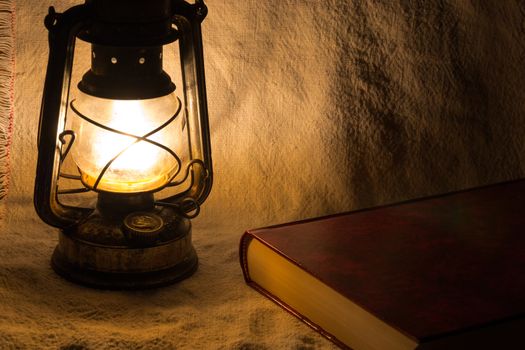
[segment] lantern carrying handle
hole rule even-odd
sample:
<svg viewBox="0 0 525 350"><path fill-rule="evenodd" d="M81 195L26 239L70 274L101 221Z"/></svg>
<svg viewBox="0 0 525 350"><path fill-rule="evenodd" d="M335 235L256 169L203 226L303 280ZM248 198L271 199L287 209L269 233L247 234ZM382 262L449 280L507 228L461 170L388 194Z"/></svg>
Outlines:
<svg viewBox="0 0 525 350"><path fill-rule="evenodd" d="M73 224L92 211L91 209L73 207L64 205L59 202L57 189L62 153L63 144L60 139L60 134L64 130L72 69L75 37L77 33L85 26L92 16L91 8L86 3L71 8L61 14L56 13L53 7L50 7L49 12L45 19L44 23L49 32L49 56L43 93L43 100L40 113L38 138L37 142L38 152L35 186L34 205L39 216L49 225L61 228L65 228Z"/></svg>
<svg viewBox="0 0 525 350"><path fill-rule="evenodd" d="M177 203L185 213L195 212L196 206L200 206L207 198L211 190L213 177L209 125L205 82L204 63L202 41L201 23L207 14L207 8L203 0L198 0L194 4L190 4L183 0L172 0L172 6L173 14L172 21L179 31L179 44L183 86L184 102L186 108L185 113L196 115L196 118L188 118L189 130L198 130L199 134L189 138L195 141L191 144L190 164L199 164L198 168L188 165L191 178L191 185L189 189L170 197L163 199L163 203Z"/></svg>

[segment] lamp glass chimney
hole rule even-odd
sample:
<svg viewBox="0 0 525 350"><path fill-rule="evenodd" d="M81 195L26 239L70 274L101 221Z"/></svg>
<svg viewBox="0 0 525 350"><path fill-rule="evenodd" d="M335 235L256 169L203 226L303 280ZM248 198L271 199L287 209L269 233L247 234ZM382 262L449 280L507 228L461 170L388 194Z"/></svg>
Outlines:
<svg viewBox="0 0 525 350"><path fill-rule="evenodd" d="M168 183L181 166L182 145L184 124L183 119L177 112L180 108L180 102L173 93L162 97L140 100L115 100L96 97L79 91L77 99L72 102L73 113L72 126L78 135L72 150L73 158L80 171L82 181L87 187L101 191L127 193L145 192L157 190ZM171 149L177 157L168 152L165 148ZM89 118L92 122L86 120L85 117Z"/></svg>

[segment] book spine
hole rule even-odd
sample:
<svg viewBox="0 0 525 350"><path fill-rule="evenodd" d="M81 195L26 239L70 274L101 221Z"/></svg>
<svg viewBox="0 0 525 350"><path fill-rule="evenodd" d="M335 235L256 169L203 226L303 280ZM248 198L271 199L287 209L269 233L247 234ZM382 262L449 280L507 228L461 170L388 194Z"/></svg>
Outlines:
<svg viewBox="0 0 525 350"><path fill-rule="evenodd" d="M240 263L244 278L246 283L249 284L251 281L249 277L249 275L247 263L247 249L250 242L253 238L253 235L248 231L246 231L242 236L240 241L239 248L239 253Z"/></svg>

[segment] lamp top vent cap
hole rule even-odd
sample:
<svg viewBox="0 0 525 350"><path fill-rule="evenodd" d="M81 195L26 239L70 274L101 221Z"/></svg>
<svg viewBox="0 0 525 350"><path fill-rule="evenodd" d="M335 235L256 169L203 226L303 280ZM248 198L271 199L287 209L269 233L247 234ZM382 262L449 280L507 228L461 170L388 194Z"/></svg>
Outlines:
<svg viewBox="0 0 525 350"><path fill-rule="evenodd" d="M93 15L92 23L83 31L78 35L81 39L96 44L118 46L153 46L166 44L174 41L177 37L177 32L172 26L171 18L172 16L171 0L86 0L86 5L91 7Z"/></svg>
<svg viewBox="0 0 525 350"><path fill-rule="evenodd" d="M165 20L171 17L171 0L86 0L86 4L92 6L96 18L101 21L113 23L131 23L152 22Z"/></svg>

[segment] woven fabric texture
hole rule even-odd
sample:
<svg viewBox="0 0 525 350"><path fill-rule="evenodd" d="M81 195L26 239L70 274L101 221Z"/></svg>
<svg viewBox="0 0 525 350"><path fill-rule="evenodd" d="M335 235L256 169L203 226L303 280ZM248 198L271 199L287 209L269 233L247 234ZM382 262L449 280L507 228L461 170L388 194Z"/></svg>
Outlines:
<svg viewBox="0 0 525 350"><path fill-rule="evenodd" d="M48 262L57 239L56 230L41 223L32 206L38 119L47 58L47 33L42 21L50 4L60 12L81 0L16 1L16 47L8 45L14 38L3 36L11 7L0 2L0 126L0 161L2 165L10 114L9 73L3 68L12 66L4 48L16 49L14 120L10 151L11 175L4 219L0 232L0 349L332 349L334 345L244 284L238 260L238 242L243 231L247 229L398 201L521 177L525 175L525 64L525 1L516 0L445 0L405 1L332 0L242 1L208 0L209 14L203 24L207 86L214 168L214 187L193 227L194 242L200 258L199 271L191 278L168 288L139 292L113 292L87 289L64 281L52 272Z"/></svg>

